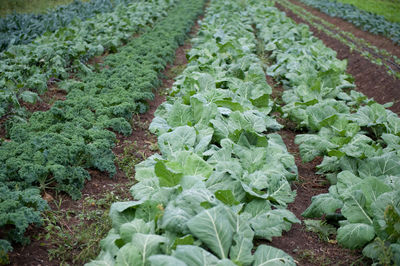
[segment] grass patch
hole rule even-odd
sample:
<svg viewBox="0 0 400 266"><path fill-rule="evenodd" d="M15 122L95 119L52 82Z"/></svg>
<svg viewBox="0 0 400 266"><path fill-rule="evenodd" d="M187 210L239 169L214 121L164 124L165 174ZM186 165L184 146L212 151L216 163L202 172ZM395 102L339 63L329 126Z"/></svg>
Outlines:
<svg viewBox="0 0 400 266"><path fill-rule="evenodd" d="M305 261L313 265L318 265L325 266L332 265L332 263L329 257L323 255L323 256L318 255L317 253L312 250L309 250L308 249L304 250L298 251L299 257L300 259Z"/></svg>
<svg viewBox="0 0 400 266"><path fill-rule="evenodd" d="M24 0L0 0L0 5L1 7L0 12L0 16L5 16L13 12L22 13L43 13L50 9L54 8L59 5L68 4L74 1L72 0L28 0L30 1ZM86 0L84 1L90 1Z"/></svg>
<svg viewBox="0 0 400 266"><path fill-rule="evenodd" d="M122 155L117 157L116 161L119 167L125 174L128 178L133 178L133 175L135 171L135 165L140 162L147 158L146 157L143 151L141 151L139 146L136 141L133 142L129 141L125 141L124 144L125 145L124 150Z"/></svg>
<svg viewBox="0 0 400 266"><path fill-rule="evenodd" d="M63 203L62 199L58 199L54 209L44 214L44 232L37 236L36 238L43 241L42 245L48 247L48 251L49 261L58 260L61 265L83 265L96 257L100 251L99 243L107 234L111 228L111 220L109 217L109 210L112 203L127 199L123 192L128 190L132 183L113 186L110 191L103 194L90 196L82 200L81 206L77 209L70 209L66 210L60 207Z"/></svg>
<svg viewBox="0 0 400 266"><path fill-rule="evenodd" d="M355 6L360 9L367 11L384 16L388 21L400 23L400 1L398 0L336 0L339 2L350 4L354 5Z"/></svg>
<svg viewBox="0 0 400 266"><path fill-rule="evenodd" d="M177 65L171 68L169 72L168 74L167 72L167 78L169 79L173 79L182 73L186 67L186 65L184 64L182 65Z"/></svg>

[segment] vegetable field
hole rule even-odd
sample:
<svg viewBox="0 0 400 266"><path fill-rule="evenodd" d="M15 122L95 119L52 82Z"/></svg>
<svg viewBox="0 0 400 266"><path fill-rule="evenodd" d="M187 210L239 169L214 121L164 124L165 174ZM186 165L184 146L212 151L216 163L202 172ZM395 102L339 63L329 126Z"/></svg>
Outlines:
<svg viewBox="0 0 400 266"><path fill-rule="evenodd" d="M25 265L231 265L400 265L400 69L399 24L339 2L298 0L203 0L94 0L85 2L76 1L43 14L13 14L0 19L1 49L0 58L0 264Z"/></svg>

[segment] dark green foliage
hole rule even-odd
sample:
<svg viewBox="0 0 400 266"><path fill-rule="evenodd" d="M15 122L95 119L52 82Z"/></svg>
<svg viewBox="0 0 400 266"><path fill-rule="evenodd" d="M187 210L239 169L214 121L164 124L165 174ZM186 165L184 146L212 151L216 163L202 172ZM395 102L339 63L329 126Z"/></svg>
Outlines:
<svg viewBox="0 0 400 266"><path fill-rule="evenodd" d="M53 10L49 10L43 14L12 14L0 19L0 51L7 49L8 46L13 45L29 43L39 36L46 32L52 32L60 28L68 25L74 19L85 20L95 16L100 13L109 12L113 10L116 5L121 4L128 4L131 0L93 0L86 2L77 0L67 5L62 5Z"/></svg>
<svg viewBox="0 0 400 266"><path fill-rule="evenodd" d="M13 250L12 246L11 245L8 241L1 239L0 240L0 265L7 264L9 263L8 257L7 253Z"/></svg>
<svg viewBox="0 0 400 266"><path fill-rule="evenodd" d="M119 5L111 12L99 14L95 17L86 21L74 20L66 27L60 28L53 33L48 32L39 37L29 44L23 45L12 45L6 50L0 53L0 117L7 115L21 115L17 113L21 108L21 100L27 102L34 103L39 99L38 95L43 94L47 89L47 82L51 79L67 79L71 73L91 73L93 68L84 64L91 57L100 55L106 51L116 52L118 47L127 42L133 34L141 32L147 26L151 26L162 17L166 15L165 11L175 4L171 1L159 1L147 2L143 0L139 0L128 5Z"/></svg>
<svg viewBox="0 0 400 266"><path fill-rule="evenodd" d="M40 198L39 189L54 189L68 193L75 199L80 197L85 180L91 178L85 169L91 168L110 173L110 178L115 174L114 155L111 150L115 141L115 134L111 130L126 135L131 134L132 129L129 122L133 114L147 111L147 100L154 98L152 91L160 85L160 73L174 57L176 48L182 44L196 17L202 10L203 1L189 5L184 1L180 1L170 12L167 17L120 49L118 53L108 56L103 64L109 66L100 71L81 75L81 81L70 80L60 83L60 87L68 92L66 101L56 101L49 111L33 113L28 122L14 123L8 131L11 141L3 142L0 148L0 184L6 184L7 193L16 193L21 196L30 193L35 195L34 199L41 200L42 204L21 201L15 207L23 224L18 226L19 235L23 236L27 224L40 222L40 213L43 209L44 202ZM7 214L8 210L2 207L0 211L0 217ZM25 194L21 194L18 189L22 190Z"/></svg>
<svg viewBox="0 0 400 266"><path fill-rule="evenodd" d="M353 5L333 1L323 0L325 1L309 0L300 0L308 5L313 7L333 17L338 17L343 19L351 23L365 31L371 32L371 33L385 36L389 38L397 44L400 44L400 24L398 23L387 21L384 16L379 15L366 11L359 9Z"/></svg>
<svg viewBox="0 0 400 266"><path fill-rule="evenodd" d="M31 188L26 189L20 188L16 185L12 188L8 187L1 182L0 185L0 228L2 229L2 233L8 235L8 238L18 243L25 244L30 240L23 235L27 227L31 224L41 225L41 220L40 213L47 208L47 203L41 198L39 189ZM0 263L6 260L6 253L13 249L7 240L0 239Z"/></svg>

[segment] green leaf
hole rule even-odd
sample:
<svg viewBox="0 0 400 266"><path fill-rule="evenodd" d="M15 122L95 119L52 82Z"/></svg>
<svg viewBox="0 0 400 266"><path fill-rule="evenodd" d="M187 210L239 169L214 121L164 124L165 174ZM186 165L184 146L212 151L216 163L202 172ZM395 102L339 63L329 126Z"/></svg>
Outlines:
<svg viewBox="0 0 400 266"><path fill-rule="evenodd" d="M193 245L195 240L194 239L192 235L186 235L186 236L178 238L177 237L173 245L172 249L176 249L178 247L176 246L183 245Z"/></svg>
<svg viewBox="0 0 400 266"><path fill-rule="evenodd" d="M183 175L182 173L177 173L171 170L167 167L163 161L158 161L155 166L155 173L159 179L160 186L169 187L173 187L179 184L181 179Z"/></svg>
<svg viewBox="0 0 400 266"><path fill-rule="evenodd" d="M39 98L38 94L30 91L25 91L20 94L20 98L25 102L32 103L32 104L36 103L36 100L37 102Z"/></svg>
<svg viewBox="0 0 400 266"><path fill-rule="evenodd" d="M135 266L144 266L144 262L142 258L141 254L138 248L132 243L129 243L125 245L118 251L117 256L115 261L116 265Z"/></svg>
<svg viewBox="0 0 400 266"><path fill-rule="evenodd" d="M370 145L373 141L372 139L364 135L358 134L354 136L350 143L343 145L343 147L339 150L342 152L351 157L362 158L366 156L369 157L373 156L376 152L374 147Z"/></svg>
<svg viewBox="0 0 400 266"><path fill-rule="evenodd" d="M400 191L390 191L392 192L387 192L379 196L375 202L371 204L371 208L373 212L374 216L374 220L375 222L378 226L380 232L379 233L385 232L385 231L388 227L389 226L387 222L388 222L386 213L388 206L392 206L399 209L400 207ZM386 238L387 237L389 236L385 234Z"/></svg>
<svg viewBox="0 0 400 266"><path fill-rule="evenodd" d="M387 239L393 242L398 241L400 240L400 213L399 204L398 206L388 205L385 211L385 216L386 226L385 231L387 235Z"/></svg>
<svg viewBox="0 0 400 266"><path fill-rule="evenodd" d="M395 244L391 244L390 247L391 250L393 255L393 260L395 265L399 265L400 263L400 244L393 243Z"/></svg>
<svg viewBox="0 0 400 266"><path fill-rule="evenodd" d="M350 223L363 223L372 225L373 222L366 207L366 199L363 193L359 190L352 190L347 194L345 195L344 202L344 206L343 206L341 211L343 215L347 218Z"/></svg>
<svg viewBox="0 0 400 266"><path fill-rule="evenodd" d="M153 255L149 257L148 260L152 266L189 266L184 262L174 257L165 255Z"/></svg>
<svg viewBox="0 0 400 266"><path fill-rule="evenodd" d="M118 228L123 224L131 221L134 219L134 215L136 211L136 208L141 205L145 201L129 201L127 202L117 202L112 204L110 209L110 213L109 215L112 220L113 228Z"/></svg>
<svg viewBox="0 0 400 266"><path fill-rule="evenodd" d="M253 261L254 259L252 254L253 244L253 237L247 237L244 233L240 232L236 234L235 234L233 238L233 243L234 243L230 250L229 256L234 262L239 263L242 265L250 265Z"/></svg>
<svg viewBox="0 0 400 266"><path fill-rule="evenodd" d="M181 103L177 100L173 105L171 109L168 114L167 120L168 124L169 125L174 128L175 127L186 126L191 123L192 123L192 115L190 110L190 106L185 105Z"/></svg>
<svg viewBox="0 0 400 266"><path fill-rule="evenodd" d="M233 232L232 226L224 213L226 213L225 207L218 206L211 209L208 209L203 211L191 219L189 221L187 224L192 234L202 241L204 243L216 254L222 259L227 258L228 252L232 244Z"/></svg>
<svg viewBox="0 0 400 266"><path fill-rule="evenodd" d="M122 224L119 230L120 235L122 239L123 239L125 243L129 243L131 241L132 237L135 233L142 233L146 234L150 233L154 233L154 223L153 221L146 223L144 220L140 219L134 219L134 220L128 223Z"/></svg>
<svg viewBox="0 0 400 266"><path fill-rule="evenodd" d="M288 265L292 265L292 266L296 265L292 257L287 254L283 251L279 249L270 246L264 245L260 245L257 249L254 255L255 260L253 266L269 266Z"/></svg>
<svg viewBox="0 0 400 266"><path fill-rule="evenodd" d="M254 199L248 203L247 203L245 207L244 212L251 214L252 217L254 217L266 211L272 210L271 209L271 203L267 200L259 199L255 198L257 199Z"/></svg>
<svg viewBox="0 0 400 266"><path fill-rule="evenodd" d="M137 233L133 235L131 244L134 248L138 250L140 255L140 258L136 265L145 265L145 263L148 257L154 254L155 254L159 253L160 249L159 248L161 243L164 243L168 241L165 237L157 235L151 234L145 234Z"/></svg>
<svg viewBox="0 0 400 266"><path fill-rule="evenodd" d="M369 206L376 201L381 194L392 191L392 188L377 178L375 177L368 177L363 180L360 187L366 199L366 203L368 207Z"/></svg>
<svg viewBox="0 0 400 266"><path fill-rule="evenodd" d="M343 196L340 198L344 198L345 195L350 194L351 194L353 189L358 189L359 186L362 181L362 179L358 177L351 172L346 170L341 172L337 175L337 184L336 186L338 194Z"/></svg>
<svg viewBox="0 0 400 266"><path fill-rule="evenodd" d="M376 261L379 261L380 256L382 256L385 252L385 246L382 242L381 244L376 238L375 241L372 242L365 246L362 251L363 255Z"/></svg>
<svg viewBox="0 0 400 266"><path fill-rule="evenodd" d="M92 260L91 262L84 264L87 266L108 266L113 265L115 264L115 260L113 256L108 252L105 252L101 254L96 260ZM133 253L132 256L135 256Z"/></svg>
<svg viewBox="0 0 400 266"><path fill-rule="evenodd" d="M149 127L149 131L152 133L159 135L166 133L171 129L170 125L168 125L167 121L163 118L156 116L152 121Z"/></svg>
<svg viewBox="0 0 400 266"><path fill-rule="evenodd" d="M177 160L179 160L183 165L183 173L186 175L199 176L207 178L210 176L213 171L213 167L205 161L204 162L203 158L193 153L183 152L177 156Z"/></svg>
<svg viewBox="0 0 400 266"><path fill-rule="evenodd" d="M170 201L165 209L164 214L162 218L161 224L161 228L166 229L173 232L179 233L186 234L190 233L188 227L187 222L199 213L200 213L205 209L203 204L207 203L211 208L217 204L217 201L212 193L206 189L202 188L193 188L191 189L185 190L180 194L175 199Z"/></svg>
<svg viewBox="0 0 400 266"><path fill-rule="evenodd" d="M244 110L241 104L236 102L232 102L232 100L219 100L214 102L219 107L223 107L228 108L233 111L238 111L243 112Z"/></svg>
<svg viewBox="0 0 400 266"><path fill-rule="evenodd" d="M181 260L187 264L187 265L194 266L198 266L215 265L218 263L219 259L209 252L205 250L200 247L189 245L179 245L176 250L173 256Z"/></svg>
<svg viewBox="0 0 400 266"><path fill-rule="evenodd" d="M375 233L374 228L370 225L365 224L361 223L357 223L353 224L348 224L342 227L337 230L337 239L338 243L349 249L354 249L362 247L369 242L375 237Z"/></svg>
<svg viewBox="0 0 400 266"><path fill-rule="evenodd" d="M275 210L270 210L262 213L258 215L250 220L250 224L254 231L256 236L264 238L271 241L272 237L281 236L283 231L288 231L293 223L301 223L293 213L288 210L284 209L273 209Z"/></svg>
<svg viewBox="0 0 400 266"><path fill-rule="evenodd" d="M332 143L327 139L325 137L312 134L303 134L301 135L297 135L295 139L295 143L299 145L300 153L301 157L304 162L308 162L312 160L317 156L322 155L328 150L330 150L334 149L338 147L338 145Z"/></svg>
<svg viewBox="0 0 400 266"><path fill-rule="evenodd" d="M236 205L240 203L235 198L231 190L219 190L214 193L217 199L224 203L225 204L229 206Z"/></svg>
<svg viewBox="0 0 400 266"><path fill-rule="evenodd" d="M158 138L158 143L160 150L163 154L167 156L171 156L178 151L189 149L193 149L196 141L196 132L193 127L185 126L181 126L176 128L171 132L163 134Z"/></svg>
<svg viewBox="0 0 400 266"><path fill-rule="evenodd" d="M383 155L369 158L367 158L360 166L358 170L360 177L365 178L365 177L374 176L378 177L381 176L393 175L396 176L400 171L400 158L394 152L390 152Z"/></svg>
<svg viewBox="0 0 400 266"><path fill-rule="evenodd" d="M308 218L316 218L320 217L325 214L328 214L335 213L337 209L339 209L343 206L343 202L339 199L335 198L329 194L319 194L321 195L313 196L312 198L312 202L310 206L302 213L302 216Z"/></svg>

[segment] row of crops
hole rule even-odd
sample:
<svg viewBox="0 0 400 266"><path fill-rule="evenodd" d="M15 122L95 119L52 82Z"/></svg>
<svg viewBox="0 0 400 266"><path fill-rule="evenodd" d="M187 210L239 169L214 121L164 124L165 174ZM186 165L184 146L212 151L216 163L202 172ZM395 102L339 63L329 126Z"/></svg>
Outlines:
<svg viewBox="0 0 400 266"><path fill-rule="evenodd" d="M25 243L29 240L23 235L29 224L41 224L40 214L46 207L46 203L41 197L40 192L49 188L68 193L74 199L79 198L85 181L90 178L87 168L108 172L111 178L116 171L114 163L114 155L111 150L116 139L114 131L127 135L131 133L130 121L133 113L145 112L147 108L146 100L153 98L152 90L160 84L159 75L167 64L173 60L176 48L183 43L198 14L202 12L203 3L195 1L160 1L136 4L130 8L134 23L140 24L153 23L153 27L144 29L140 36L133 39L116 53L108 56L103 63L109 67L97 72L92 72L81 76L79 81L71 79L59 84L60 88L68 92L66 101L56 101L49 111L33 113L28 122L13 123L8 132L10 139L3 142L0 149L0 226L6 235L0 241L0 253L4 254L11 249L11 242Z"/></svg>
<svg viewBox="0 0 400 266"><path fill-rule="evenodd" d="M309 133L297 135L296 142L299 146L301 156L304 161L311 161L317 156L323 156L323 162L317 166L319 174L324 174L331 183L329 193L316 196L312 199L312 205L301 215L305 217L316 218L325 217L336 222L338 243L350 249L363 248L363 254L384 264L400 263L400 156L399 152L400 138L400 118L394 113L355 90L350 77L345 72L347 62L336 59L336 52L324 46L322 42L313 37L306 25L298 25L273 8L264 12L260 10L257 14L257 24L260 39L265 42L265 49L270 52L274 63L268 68L267 73L283 84L285 89L282 97L285 104L282 109L286 117L292 120Z"/></svg>
<svg viewBox="0 0 400 266"><path fill-rule="evenodd" d="M370 62L379 66L384 66L388 74L400 79L400 59L383 48L379 48L373 45L363 38L357 37L350 32L342 30L340 27L328 22L321 17L313 14L302 7L287 0L280 0L279 3L305 21L311 26L342 43L344 45L348 47L351 51L355 51Z"/></svg>
<svg viewBox="0 0 400 266"><path fill-rule="evenodd" d="M384 16L365 11L358 8L353 5L339 2L335 1L325 0L299 0L302 2L321 11L332 17L337 17L345 20L351 23L365 31L371 32L371 33L387 37L397 44L400 44L400 24L386 20Z"/></svg>
<svg viewBox="0 0 400 266"><path fill-rule="evenodd" d="M11 45L25 44L29 43L46 32L53 32L58 29L69 25L74 20L85 20L93 17L100 13L110 12L114 10L115 7L122 4L126 5L133 1L127 0L93 0L86 2L76 0L69 5L62 5L54 9L42 14L9 14L4 18L0 18L0 52L6 49Z"/></svg>
<svg viewBox="0 0 400 266"><path fill-rule="evenodd" d="M130 190L135 201L114 203L110 211L113 228L102 242L103 249L97 260L87 265L262 265L295 264L292 258L281 250L265 245L254 246L254 238L269 240L290 229L292 223L301 222L285 207L295 199L295 192L291 190L289 182L297 178L297 170L293 156L289 154L279 134L264 132L280 129L280 125L269 115L274 104L270 97L272 90L267 83L261 62L255 53L257 41L252 27L254 10L267 7L263 5L257 5L255 1L242 2L217 0L211 2L192 49L188 54L189 62L185 71L177 79L166 102L159 107L149 129L157 135L161 154L154 155L136 166L136 183Z"/></svg>
<svg viewBox="0 0 400 266"><path fill-rule="evenodd" d="M153 156L135 167L137 184L129 190L136 201L114 203L110 212L114 227L102 242L102 251L98 259L88 265L238 265L294 265L293 259L281 250L265 245L254 246L254 239L270 240L290 229L290 225L300 221L285 207L296 197L288 182L296 179L297 171L293 160L278 134L265 133L282 127L269 115L274 105L270 98L271 89L266 83L261 63L256 54L256 33L274 62L266 72L285 86L283 113L309 133L298 135L296 139L303 159L308 162L318 156L325 156L318 168L320 174L324 174L332 184L329 193L314 197L311 206L303 213L304 217L319 218L324 217L338 227L337 242L350 249L363 248L364 255L380 263L399 263L400 179L400 157L398 152L400 143L400 120L398 116L355 90L352 79L346 72L346 62L336 59L336 53L312 36L307 26L297 25L276 9L265 3L248 2L242 6L238 2L212 1L193 48L189 53L189 65L175 83L166 102L159 107L149 129L157 135L161 153Z"/></svg>
<svg viewBox="0 0 400 266"><path fill-rule="evenodd" d="M39 100L39 96L47 90L47 82L51 79L58 81L66 79L73 73L91 73L94 69L85 64L90 57L101 55L106 51L116 52L117 48L130 39L134 33L138 33L147 26L152 26L157 19L166 15L165 11L170 4L166 3L158 5L157 2L137 1L129 5L119 5L111 12L102 13L91 19L83 21L75 20L67 27L61 28L52 33L45 34L36 39L32 43L21 45L15 45L0 53L0 88L0 117L5 115L15 117L8 121L20 120L26 117L22 106L23 102L35 103Z"/></svg>
<svg viewBox="0 0 400 266"><path fill-rule="evenodd" d="M364 255L383 264L400 264L400 117L356 91L352 78L346 72L346 62L336 59L336 53L312 36L307 26L296 24L272 6L274 2L212 0L188 56L189 63L172 87L166 102L160 105L150 126L150 131L157 135L160 153L152 156L135 167L136 184L129 190L135 201L113 203L110 212L113 228L101 243L102 251L90 265L295 265L295 260L283 251L263 243L280 236L300 220L286 208L297 197L289 182L297 180L297 168L281 137L275 132L283 127L270 114L280 111L306 133L296 137L303 160L310 161L319 155L324 158L318 169L332 183L328 193L315 196L303 217L323 219L337 226L337 243L350 249L363 248ZM48 206L41 196L41 191L55 189L77 199L86 180L90 179L87 169L97 169L113 176L116 171L112 149L116 140L115 132L130 136L132 114L147 112L147 101L153 98L152 90L160 85L160 73L173 58L177 47L182 44L195 19L202 11L205 1L191 0L158 0L127 3L85 21L74 20L67 27L42 35L29 44L11 46L0 55L0 116L7 115L7 138L0 145L0 262L15 243L28 243L24 233L30 224L41 224L41 213ZM35 102L40 94L46 91L48 79L58 79L58 88L68 93L66 100L56 101L48 111L25 114L20 110L21 101ZM285 88L282 108L271 98L272 89L266 81L263 61L259 58L260 52L268 54L271 64L265 71ZM89 58L110 51L101 67L96 69L86 64ZM72 73L77 79L68 79Z"/></svg>

